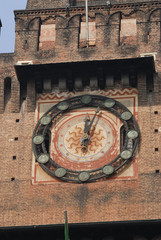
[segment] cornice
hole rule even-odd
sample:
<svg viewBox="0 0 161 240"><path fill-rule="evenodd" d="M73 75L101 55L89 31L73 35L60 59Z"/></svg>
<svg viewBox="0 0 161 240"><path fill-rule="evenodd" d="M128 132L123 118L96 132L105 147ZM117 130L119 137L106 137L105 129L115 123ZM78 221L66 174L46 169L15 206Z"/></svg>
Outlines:
<svg viewBox="0 0 161 240"><path fill-rule="evenodd" d="M89 11L95 11L93 12L104 11L117 11L121 10L132 9L144 8L151 10L155 8L161 8L161 1L159 2L141 2L118 4L112 4L109 6L105 5L93 6L89 7ZM54 8L52 9L47 9L21 10L16 10L14 11L15 17L26 16L31 15L29 16L41 15L45 15L62 14L66 14L67 12L66 8ZM68 9L68 14L76 13L80 13L85 11L85 7L70 7L69 11Z"/></svg>

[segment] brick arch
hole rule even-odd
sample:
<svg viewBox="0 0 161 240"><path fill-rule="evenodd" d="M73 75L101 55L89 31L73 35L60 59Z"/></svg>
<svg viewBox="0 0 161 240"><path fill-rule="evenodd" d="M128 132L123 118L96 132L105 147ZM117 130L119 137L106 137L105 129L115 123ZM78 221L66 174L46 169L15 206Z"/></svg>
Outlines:
<svg viewBox="0 0 161 240"><path fill-rule="evenodd" d="M12 80L12 77L9 75L8 75L4 77L4 81L9 79Z"/></svg>
<svg viewBox="0 0 161 240"><path fill-rule="evenodd" d="M68 21L66 25L66 27L69 27L70 24L70 26L76 24L72 22L74 21L73 20L78 17L79 17L79 22L81 19L81 14L76 14L72 16Z"/></svg>
<svg viewBox="0 0 161 240"><path fill-rule="evenodd" d="M139 13L137 12L144 14L142 15L146 15L146 12L142 10L138 9L133 9L135 10L130 11L127 13L122 12L122 15L126 17L132 16L134 14Z"/></svg>
<svg viewBox="0 0 161 240"><path fill-rule="evenodd" d="M62 27L66 28L67 23L68 21L66 17L59 15L55 15L56 23L57 27L61 26Z"/></svg>
<svg viewBox="0 0 161 240"><path fill-rule="evenodd" d="M122 17L123 16L128 17L133 15L137 13L138 12L144 14L142 15L146 15L146 13L142 10L136 10L138 9L131 11L127 14L126 14L122 11L118 11L114 13L113 13L110 15L109 16L106 21L106 22L108 25L111 19L112 21L112 19L115 15L119 14L120 20Z"/></svg>
<svg viewBox="0 0 161 240"><path fill-rule="evenodd" d="M94 16L89 14L88 17L89 23L91 19L92 21L96 19L96 18L95 14ZM81 16L81 21L85 21L86 19L86 14L84 12Z"/></svg>
<svg viewBox="0 0 161 240"><path fill-rule="evenodd" d="M99 19L98 22L102 23L103 20L106 24L108 20L108 16L100 12L96 12L95 16L96 16L97 19Z"/></svg>
<svg viewBox="0 0 161 240"><path fill-rule="evenodd" d="M50 16L48 17L43 20L41 20L41 23L44 24L50 24L55 23L55 18L56 20L55 16Z"/></svg>
<svg viewBox="0 0 161 240"><path fill-rule="evenodd" d="M3 79L4 79L8 77L13 78L15 75L16 77L16 74L13 68L8 68L6 72L5 70L4 74L3 72L2 75L1 75Z"/></svg>
<svg viewBox="0 0 161 240"><path fill-rule="evenodd" d="M39 28L40 23L41 19L40 17L36 17L32 19L31 19L28 24L27 27L29 30L35 29L36 27L36 29Z"/></svg>
<svg viewBox="0 0 161 240"><path fill-rule="evenodd" d="M149 36L148 41L149 42L154 43L154 37L155 39L155 45L157 40L158 43L161 39L161 32L160 34L161 27L160 23L161 15L161 8L156 8L158 9L154 9L148 16L147 23L147 35ZM155 16L155 13L158 13L158 16Z"/></svg>
<svg viewBox="0 0 161 240"><path fill-rule="evenodd" d="M123 12L119 11L117 12L116 12L110 15L107 19L106 23L109 24L111 19L116 15L119 15L120 20L121 19L122 13Z"/></svg>
<svg viewBox="0 0 161 240"><path fill-rule="evenodd" d="M99 15L103 17L103 18L107 18L107 15L104 14L100 12L96 12L95 15Z"/></svg>
<svg viewBox="0 0 161 240"><path fill-rule="evenodd" d="M158 9L155 9L152 11L151 12L148 16L147 21L149 21L150 23L152 16L153 18L153 14L154 14L158 11L159 11L161 16L161 8L156 8Z"/></svg>
<svg viewBox="0 0 161 240"><path fill-rule="evenodd" d="M63 16L56 14L55 17L56 18L60 17L61 18L65 20L67 20L67 18Z"/></svg>
<svg viewBox="0 0 161 240"><path fill-rule="evenodd" d="M1 114L4 110L5 109L9 112L19 112L20 98L20 87L19 82L15 74L16 73L10 72L6 72L8 73L3 74L2 79L3 80L0 85L1 85L1 90L2 94L0 94L0 100L2 104L1 103L0 112ZM8 81L10 81L9 83L5 82L5 81L9 80L7 79L11 79ZM8 92L5 91L7 90Z"/></svg>

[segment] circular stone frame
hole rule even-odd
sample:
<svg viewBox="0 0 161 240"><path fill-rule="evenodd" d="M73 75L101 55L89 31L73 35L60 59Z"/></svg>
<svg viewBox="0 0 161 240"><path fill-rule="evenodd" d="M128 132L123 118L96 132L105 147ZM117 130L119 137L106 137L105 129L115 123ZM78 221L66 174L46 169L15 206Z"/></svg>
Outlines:
<svg viewBox="0 0 161 240"><path fill-rule="evenodd" d="M133 115L124 105L117 101L111 98L105 96L95 95L82 95L67 99L58 103L49 109L39 120L34 130L32 140L33 151L35 156L36 160L45 172L46 172L53 177L66 181L74 182L78 183L89 182L95 181L104 178L108 178L113 175L117 172L124 168L124 167L134 156L136 152L137 147L139 144L140 134L138 125ZM61 116L65 113L76 109L83 108L88 107L99 108L107 111L113 114L119 118L122 122L125 130L125 139L123 148L116 158L112 160L109 164L106 164L99 168L91 170L86 172L85 170L79 171L75 171L68 169L66 169L59 165L50 157L50 153L48 153L45 144L45 139L47 132L54 120ZM34 141L35 137L40 135L43 136L44 140L42 143L38 144ZM49 156L48 161L44 163L39 162L39 158L42 154L45 158L45 155ZM129 140L133 142L131 150L128 148L128 144ZM129 137L129 132L134 131L133 137ZM83 177L85 172L88 177ZM108 174L107 169L110 170Z"/></svg>

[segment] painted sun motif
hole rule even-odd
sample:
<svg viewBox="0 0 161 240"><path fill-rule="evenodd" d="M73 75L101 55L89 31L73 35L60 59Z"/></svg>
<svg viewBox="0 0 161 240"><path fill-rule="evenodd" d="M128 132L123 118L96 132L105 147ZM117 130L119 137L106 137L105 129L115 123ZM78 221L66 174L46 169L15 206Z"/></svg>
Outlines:
<svg viewBox="0 0 161 240"><path fill-rule="evenodd" d="M59 136L59 148L62 153L67 156L70 160L82 162L87 161L92 161L98 158L106 153L111 146L113 141L113 138L112 131L109 125L102 120L100 119L96 126L95 124L94 124L89 134L90 136L90 141L87 146L87 150L86 152L82 151L81 139L83 135L84 131L84 123L83 118L80 118L75 120L70 123L70 128L68 124L63 128ZM64 135L62 133L63 131Z"/></svg>
<svg viewBox="0 0 161 240"><path fill-rule="evenodd" d="M83 133L83 128L77 125L77 124L75 125L74 125L72 129L67 132L65 136L64 141L66 148L67 149L75 155L79 155L79 157L82 153L82 149L81 140ZM105 136L104 131L99 125L93 134L92 132L93 130L89 133L90 137L90 142L88 145L88 150L90 153L92 155L96 153L98 151L104 146L104 140L106 140L107 136Z"/></svg>

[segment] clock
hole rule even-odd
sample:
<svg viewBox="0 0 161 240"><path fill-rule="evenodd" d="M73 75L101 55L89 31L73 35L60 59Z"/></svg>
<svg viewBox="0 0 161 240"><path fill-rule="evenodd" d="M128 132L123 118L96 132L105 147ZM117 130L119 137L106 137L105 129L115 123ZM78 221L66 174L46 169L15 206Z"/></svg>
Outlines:
<svg viewBox="0 0 161 240"><path fill-rule="evenodd" d="M137 121L129 109L119 102L109 97L97 95L82 95L80 96L72 97L58 103L51 107L39 120L34 130L32 141L34 155L36 160L45 172L53 177L61 180L79 183L95 181L101 179L107 179L123 170L134 157L138 148L140 135Z"/></svg>

